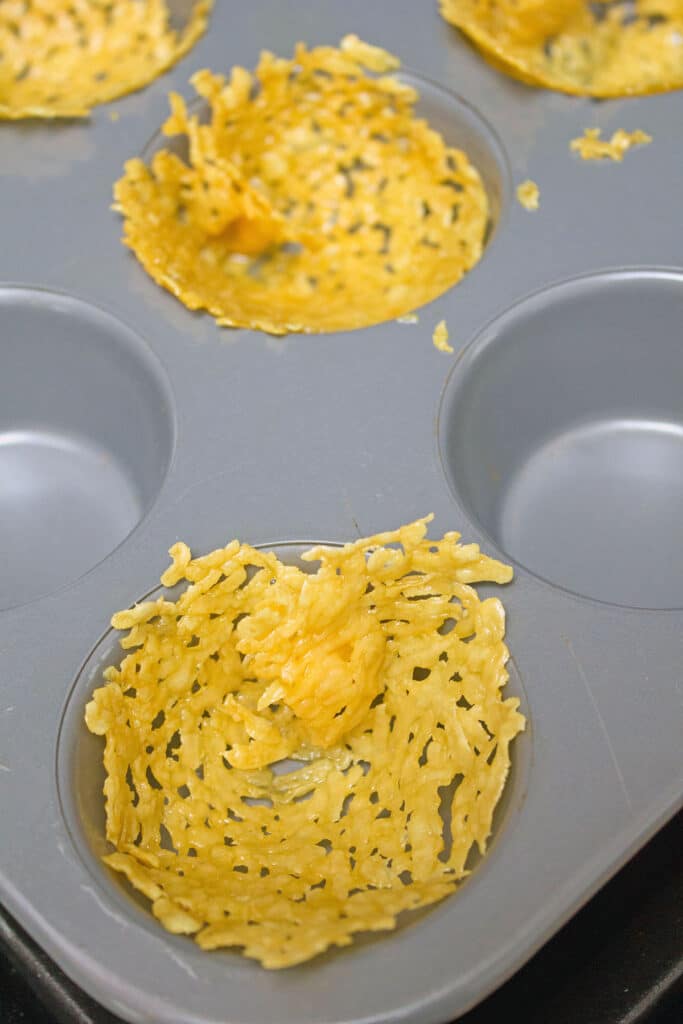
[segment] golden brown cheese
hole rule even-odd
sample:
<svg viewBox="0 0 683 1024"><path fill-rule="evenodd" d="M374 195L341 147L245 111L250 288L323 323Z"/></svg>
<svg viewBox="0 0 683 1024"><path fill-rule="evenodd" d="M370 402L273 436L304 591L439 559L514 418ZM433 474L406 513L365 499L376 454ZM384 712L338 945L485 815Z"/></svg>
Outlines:
<svg viewBox="0 0 683 1024"><path fill-rule="evenodd" d="M0 4L0 119L43 118L70 118L86 116L93 107L144 87L175 63L190 49L205 30L214 0L197 0L184 27L177 32L171 28L169 11L165 0L118 0L114 3L103 3L96 0L3 0Z"/></svg>
<svg viewBox="0 0 683 1024"><path fill-rule="evenodd" d="M528 211L535 211L539 209L540 199L540 191L538 186L534 181L527 179L518 186L516 192L517 198L520 204Z"/></svg>
<svg viewBox="0 0 683 1024"><path fill-rule="evenodd" d="M443 17L464 32L490 62L500 70L527 83L575 94L608 97L645 94L683 88L683 0L502 0L439 0Z"/></svg>
<svg viewBox="0 0 683 1024"><path fill-rule="evenodd" d="M610 159L621 163L626 152L636 145L646 145L652 141L652 137L640 129L630 132L620 129L614 132L609 140L602 139L600 128L586 129L583 136L571 140L570 145L571 150L578 153L582 160L593 160Z"/></svg>
<svg viewBox="0 0 683 1024"><path fill-rule="evenodd" d="M403 316L452 287L481 257L489 214L487 197L481 179L464 152L451 147L415 113L416 91L390 74L399 64L393 56L350 35L336 48L298 45L291 61L264 51L254 75L237 66L228 79L204 70L191 79L204 104L188 108L179 95L171 96L172 114L163 131L186 142L185 156L162 148L148 167L140 158L129 161L115 189L116 208L124 217L124 239L154 280L177 296L189 309L207 309L220 324L255 328L275 334L352 329Z"/></svg>
<svg viewBox="0 0 683 1024"><path fill-rule="evenodd" d="M238 541L197 559L183 543L171 549L173 563L161 579L166 586L185 585L178 597L161 596L113 616L126 654L119 666L108 669L85 712L89 730L105 738L107 863L151 900L153 913L169 931L193 934L201 948L237 947L269 968L288 967L334 946L347 945L358 931L393 929L399 912L429 904L451 893L468 873L465 864L473 845L485 852L494 810L510 769L510 741L525 727L516 699L501 696L507 679L503 608L497 597L480 600L472 584L482 581L508 582L513 572L449 532L439 542L427 539L427 519L337 548L316 547L302 557L319 568L312 574Z"/></svg>
<svg viewBox="0 0 683 1024"><path fill-rule="evenodd" d="M441 320L436 326L433 332L432 340L434 345L437 350L447 353L451 353L454 351L452 347L449 343L449 334L447 325L445 320Z"/></svg>

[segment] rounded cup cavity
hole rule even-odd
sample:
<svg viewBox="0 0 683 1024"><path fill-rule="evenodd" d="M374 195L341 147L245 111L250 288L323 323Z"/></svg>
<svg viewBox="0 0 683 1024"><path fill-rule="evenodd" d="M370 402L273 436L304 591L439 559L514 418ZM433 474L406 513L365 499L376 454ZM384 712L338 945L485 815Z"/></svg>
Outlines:
<svg viewBox="0 0 683 1024"><path fill-rule="evenodd" d="M60 807L66 827L76 851L88 872L115 907L154 934L170 938L151 914L149 901L129 884L124 876L107 868L101 858L114 850L105 838L105 806L103 792L105 777L103 762L104 740L89 731L85 723L85 708L95 689L105 684L103 676L106 668L119 664L126 653L120 646L120 633L110 628L99 640L79 670L62 712L56 751L56 778ZM511 765L507 783L494 811L489 853L516 817L525 799L533 757L531 725L526 694L514 662L511 657L507 665L509 680L503 696L519 698L521 711L527 718L527 730L515 738L511 747ZM310 548L326 542L285 542L257 546L275 553L282 562L296 565L305 572L316 572L317 563L301 561L301 554ZM165 594L175 601L186 584L182 583L169 590L160 587L141 597L139 601L152 600ZM272 766L275 774L284 774L301 765L284 759ZM354 947L386 938L386 932L377 936L358 933L354 940ZM467 870L472 870L485 860L473 846L467 862ZM400 922L414 921L428 912L429 908L404 912Z"/></svg>
<svg viewBox="0 0 683 1024"><path fill-rule="evenodd" d="M415 110L418 116L428 122L431 127L442 135L448 145L463 150L480 175L489 200L489 220L485 242L488 247L511 195L511 176L505 151L495 131L478 111L462 98L419 74L408 70L402 70L394 75L397 79L416 90L419 95ZM141 157L148 165L158 151L167 149L186 161L188 153L186 136L166 136L160 129L152 137L143 149ZM209 107L205 100L199 97L188 103L188 109L203 121L209 120Z"/></svg>
<svg viewBox="0 0 683 1024"><path fill-rule="evenodd" d="M455 364L441 400L439 435L442 464L456 499L508 558L545 581L584 597L628 607L659 609L683 607L683 346L683 275L667 270L635 270L598 273L558 284L520 302L487 326Z"/></svg>
<svg viewBox="0 0 683 1024"><path fill-rule="evenodd" d="M166 474L173 448L174 427L168 388L161 370L143 342L134 333L107 313L69 296L29 288L3 287L0 291L0 517L3 554L0 581L0 610L22 605L54 591L82 576L114 550L142 519L155 500Z"/></svg>

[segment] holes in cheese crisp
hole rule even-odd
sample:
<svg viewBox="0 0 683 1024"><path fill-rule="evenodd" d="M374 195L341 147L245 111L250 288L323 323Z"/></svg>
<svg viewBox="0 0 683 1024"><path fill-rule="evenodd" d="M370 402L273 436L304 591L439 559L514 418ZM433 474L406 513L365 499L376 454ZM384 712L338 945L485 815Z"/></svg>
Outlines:
<svg viewBox="0 0 683 1024"><path fill-rule="evenodd" d="M148 764L145 774L147 781L152 788L152 789L159 790L163 788L161 783L157 779L154 774L150 766Z"/></svg>
<svg viewBox="0 0 683 1024"><path fill-rule="evenodd" d="M165 757L179 762L179 755L176 753L182 745L181 735L179 730L175 730L165 746ZM165 722L165 715L158 727L159 729ZM163 712L163 709L155 718L155 722Z"/></svg>
<svg viewBox="0 0 683 1024"><path fill-rule="evenodd" d="M177 850L173 843L171 835L167 827L163 823L159 825L160 835L160 848L173 854L177 854Z"/></svg>
<svg viewBox="0 0 683 1024"><path fill-rule="evenodd" d="M421 767L427 764L428 757L428 751L429 747L433 740L433 737L430 736L425 743L419 758L418 763Z"/></svg>
<svg viewBox="0 0 683 1024"><path fill-rule="evenodd" d="M125 780L131 792L132 796L131 804L135 807L139 803L139 795L133 779L131 768L128 766L125 776Z"/></svg>

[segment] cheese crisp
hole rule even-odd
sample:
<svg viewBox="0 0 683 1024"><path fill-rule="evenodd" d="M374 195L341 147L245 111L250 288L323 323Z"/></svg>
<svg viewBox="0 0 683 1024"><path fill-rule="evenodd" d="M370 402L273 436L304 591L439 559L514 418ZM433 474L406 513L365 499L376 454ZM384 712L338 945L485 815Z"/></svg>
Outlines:
<svg viewBox="0 0 683 1024"><path fill-rule="evenodd" d="M154 280L177 296L190 309L207 309L220 324L256 328L275 334L347 330L398 317L429 301L456 283L481 257L488 219L488 200L479 175L462 151L448 147L441 136L415 115L416 91L388 73L398 67L398 59L349 35L337 48L298 45L290 61L264 51L254 75L237 66L228 79L203 70L191 79L204 104L188 109L181 96L171 95L172 115L163 128L165 135L182 137L185 153L162 148L148 167L140 158L129 161L115 189L115 207L124 217L124 239Z"/></svg>
<svg viewBox="0 0 683 1024"><path fill-rule="evenodd" d="M213 0L197 0L185 27L177 32L171 28L169 11L165 0L117 0L112 4L99 0L3 0L0 4L0 119L80 117L87 115L92 107L142 88L180 59L204 32Z"/></svg>
<svg viewBox="0 0 683 1024"><path fill-rule="evenodd" d="M481 581L508 582L513 572L449 532L440 542L426 539L427 519L338 548L315 547L302 557L319 568L312 574L237 541L196 560L182 542L171 548L172 564L161 579L165 586L185 585L179 596L148 601L113 616L126 654L119 666L108 669L85 712L89 730L105 737L107 838L115 850L104 861L150 899L155 916L171 932L192 934L202 948L237 947L269 968L282 968L307 960L331 946L349 945L355 932L393 929L399 912L430 904L450 894L468 873L467 857L473 847L485 852L493 812L508 775L510 741L525 727L516 699L501 697L507 678L503 607L495 597L481 601L471 584Z"/></svg>
<svg viewBox="0 0 683 1024"><path fill-rule="evenodd" d="M495 67L527 83L575 94L608 97L654 93L683 87L683 0L439 0L443 16L467 35Z"/></svg>
<svg viewBox="0 0 683 1024"><path fill-rule="evenodd" d="M610 159L614 161L621 162L625 153L635 145L648 145L652 140L651 136L641 130L630 132L620 129L614 132L609 140L601 139L601 130L597 128L585 130L584 135L570 141L570 150L578 153L582 160L593 160Z"/></svg>
<svg viewBox="0 0 683 1024"><path fill-rule="evenodd" d="M529 179L521 183L517 188L516 193L519 202L527 211L535 211L539 209L540 197L540 193L538 185L533 181Z"/></svg>

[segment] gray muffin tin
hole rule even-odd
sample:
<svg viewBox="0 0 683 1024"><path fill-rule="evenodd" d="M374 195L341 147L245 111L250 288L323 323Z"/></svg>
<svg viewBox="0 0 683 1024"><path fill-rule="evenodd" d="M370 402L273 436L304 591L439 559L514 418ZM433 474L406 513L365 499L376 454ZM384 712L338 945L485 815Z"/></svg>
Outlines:
<svg viewBox="0 0 683 1024"><path fill-rule="evenodd" d="M679 207L681 94L599 103L528 88L496 73L438 14L434 2L348 0L344 2L218 1L208 33L181 64L145 91L95 111L89 123L0 125L0 281L0 752L0 900L66 973L103 1004L129 1021L238 1024L444 1022L469 1008L515 971L681 804L683 560L683 268ZM142 902L102 866L101 744L83 726L84 704L116 648L108 617L156 587L170 545L181 537L199 553L239 538L297 554L293 542L338 542L399 525L433 510L432 537L452 528L516 565L516 580L503 590L512 660L508 692L519 696L530 724L513 746L514 765L489 853L456 895L397 929L286 972L267 972L235 952L203 953L188 939L165 934ZM485 257L463 282L420 312L417 326L392 322L346 334L279 338L218 328L158 288L119 241L121 221L108 207L124 160L146 149L166 115L169 89L185 91L192 70L255 64L261 47L289 55L296 41L335 43L348 31L393 50L420 79L423 113L476 160L491 191L495 224ZM654 143L627 155L623 164L584 164L568 151L569 140L591 126L647 130ZM541 210L531 214L515 203L514 186L529 175L541 185ZM432 347L432 328L445 317L456 352L450 358Z"/></svg>

